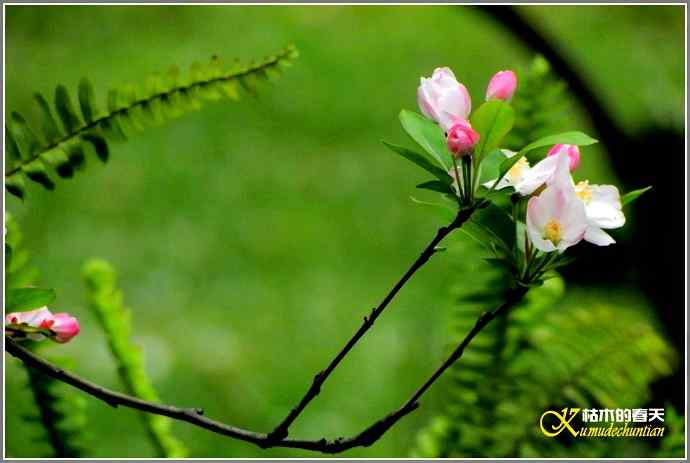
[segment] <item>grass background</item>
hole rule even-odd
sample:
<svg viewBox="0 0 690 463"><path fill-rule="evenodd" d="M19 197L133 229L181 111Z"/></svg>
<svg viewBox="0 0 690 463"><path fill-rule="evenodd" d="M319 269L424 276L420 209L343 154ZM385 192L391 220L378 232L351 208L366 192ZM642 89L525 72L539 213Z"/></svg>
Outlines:
<svg viewBox="0 0 690 463"><path fill-rule="evenodd" d="M164 402L204 408L208 416L266 432L279 421L305 390L313 374L322 369L435 232L437 219L408 200L415 184L425 179L416 168L395 158L378 140L409 143L396 120L400 108L414 109L417 80L438 65L451 65L479 106L489 77L499 69L525 67L532 55L506 31L472 7L325 6L321 7L141 6L7 6L6 11L6 109L29 114L34 91L50 95L58 82L75 90L80 76L90 76L102 102L108 89L128 82L143 82L147 74L219 55L223 59L260 57L293 42L300 49L300 60L274 85L261 87L258 98L208 104L201 110L115 146L107 168L92 159L86 173L60 183L52 194L33 185L24 204L8 196L6 208L18 219L42 277L40 282L58 289L56 308L79 316L83 334L60 349L77 360L76 372L114 389L121 389L99 328L86 307L80 267L89 256L105 257L118 268L126 300L133 310L135 340L145 351L147 368ZM684 122L684 20L682 7L520 7L521 11L560 46L592 83L615 118L631 133L652 123L681 130ZM354 434L399 404L441 360L447 343L447 286L458 279L448 258L435 258L400 294L391 308L330 379L327 386L292 429L292 436L308 438ZM89 397L92 457L141 457L153 454L135 411L113 409ZM22 416L33 411L23 370L12 360L6 361L6 453L15 457L34 456L46 451ZM173 429L196 457L291 457L311 454L276 448L266 451L177 422ZM417 432L438 406L439 384L420 407L371 448L351 450L342 457L405 457ZM616 181L603 152L595 147L584 150L581 174L596 183ZM589 130L586 108L574 107L577 129Z"/></svg>

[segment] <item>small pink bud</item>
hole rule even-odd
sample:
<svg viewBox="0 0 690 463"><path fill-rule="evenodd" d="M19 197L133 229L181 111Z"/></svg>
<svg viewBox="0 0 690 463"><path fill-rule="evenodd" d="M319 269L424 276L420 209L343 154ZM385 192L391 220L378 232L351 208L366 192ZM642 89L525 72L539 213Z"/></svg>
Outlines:
<svg viewBox="0 0 690 463"><path fill-rule="evenodd" d="M496 99L503 100L509 100L513 95L517 86L517 77L513 71L508 70L506 71L499 71L492 77L488 85L486 95L486 100Z"/></svg>
<svg viewBox="0 0 690 463"><path fill-rule="evenodd" d="M7 314L5 318L5 324L26 324L30 326L38 328L47 321L52 319L53 315L46 307L43 307L35 310L23 312L15 312Z"/></svg>
<svg viewBox="0 0 690 463"><path fill-rule="evenodd" d="M67 342L79 333L80 329L77 319L66 313L59 313L53 314L45 307L31 311L10 313L5 316L5 324L23 325L27 325L31 327L43 329L51 331L51 335L45 334L54 340L61 343ZM37 333L31 333L27 335L30 339L38 341L44 339L43 334Z"/></svg>
<svg viewBox="0 0 690 463"><path fill-rule="evenodd" d="M56 333L54 338L57 342L64 343L69 341L80 332L80 327L76 318L66 313L56 313L53 317L53 321L52 326L48 327L51 330Z"/></svg>
<svg viewBox="0 0 690 463"><path fill-rule="evenodd" d="M454 123L447 133L447 144L449 149L457 159L470 152L478 141L480 136L471 126L469 122L465 120L461 120Z"/></svg>
<svg viewBox="0 0 690 463"><path fill-rule="evenodd" d="M566 152L569 158L569 167L570 171L574 171L578 167L580 163L580 153L579 149L577 145L561 144L556 144L548 151L548 156L554 156L559 154L564 151Z"/></svg>

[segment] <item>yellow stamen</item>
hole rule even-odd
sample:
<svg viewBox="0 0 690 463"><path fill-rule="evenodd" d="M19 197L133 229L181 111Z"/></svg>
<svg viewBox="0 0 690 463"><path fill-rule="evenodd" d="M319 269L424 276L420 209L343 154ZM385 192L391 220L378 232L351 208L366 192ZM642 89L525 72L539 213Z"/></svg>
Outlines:
<svg viewBox="0 0 690 463"><path fill-rule="evenodd" d="M551 219L544 227L544 231L543 238L550 241L556 246L561 241L562 235L562 226L556 219Z"/></svg>
<svg viewBox="0 0 690 463"><path fill-rule="evenodd" d="M575 186L575 192L578 198L579 198L586 204L590 203L592 196L592 189L589 185L589 182L586 180L578 182Z"/></svg>
<svg viewBox="0 0 690 463"><path fill-rule="evenodd" d="M523 173L525 169L529 168L529 163L525 157L521 157L509 170L507 174L511 181L511 182L515 183L519 182L522 177Z"/></svg>

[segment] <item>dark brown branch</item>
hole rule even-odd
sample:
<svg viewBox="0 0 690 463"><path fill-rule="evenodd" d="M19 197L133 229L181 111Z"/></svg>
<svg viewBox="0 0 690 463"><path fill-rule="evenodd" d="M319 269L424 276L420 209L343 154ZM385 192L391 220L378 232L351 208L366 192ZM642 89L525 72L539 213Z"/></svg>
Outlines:
<svg viewBox="0 0 690 463"><path fill-rule="evenodd" d="M492 311L482 313L471 330L446 360L432 375L410 398L399 410L408 408L417 403L418 400L435 381L454 363L463 355L465 349L479 332L494 319L521 301L529 289L524 286L519 286L507 292L504 302L502 303Z"/></svg>
<svg viewBox="0 0 690 463"><path fill-rule="evenodd" d="M471 216L478 205L474 205L460 209L455 219L447 226L440 228L433 239L407 271L394 286L379 305L373 309L369 315L364 317L363 323L346 344L331 361L326 368L315 375L309 388L298 404L293 408L283 420L269 435L269 441L279 441L287 437L290 426L306 407L320 392L320 388L332 372L366 332L372 327L375 321L410 278L426 263L437 250L437 245L449 234L454 230L460 228Z"/></svg>
<svg viewBox="0 0 690 463"><path fill-rule="evenodd" d="M524 287L520 287L508 293L505 302L492 311L481 315L472 329L448 358L416 392L399 408L374 423L356 436L347 438L308 440L285 439L276 441L270 434L258 433L223 423L203 416L203 410L196 408L185 408L169 405L158 404L110 390L62 369L36 355L8 336L5 337L5 348L8 353L23 361L26 365L95 397L114 407L123 406L150 413L166 416L170 418L186 422L213 432L257 445L263 448L274 447L296 448L333 454L342 452L355 447L366 447L372 445L402 418L419 407L419 399L447 369L463 355L464 350L478 333L495 318L521 300L528 289Z"/></svg>

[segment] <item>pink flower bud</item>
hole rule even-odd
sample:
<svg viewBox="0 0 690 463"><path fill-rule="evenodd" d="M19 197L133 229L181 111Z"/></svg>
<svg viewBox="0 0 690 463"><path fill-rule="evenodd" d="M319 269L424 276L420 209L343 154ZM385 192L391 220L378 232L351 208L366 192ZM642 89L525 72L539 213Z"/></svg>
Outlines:
<svg viewBox="0 0 690 463"><path fill-rule="evenodd" d="M486 96L486 100L496 99L503 100L509 100L513 95L517 86L517 77L513 71L507 70L509 71L499 71L492 77L487 88Z"/></svg>
<svg viewBox="0 0 690 463"><path fill-rule="evenodd" d="M57 313L53 315L53 324L49 327L55 334L54 340L61 343L67 342L70 340L80 332L80 327L76 318L66 313Z"/></svg>
<svg viewBox="0 0 690 463"><path fill-rule="evenodd" d="M80 329L77 319L66 313L59 313L53 314L45 307L31 311L10 313L5 316L5 324L23 325L27 325L33 328L39 328L52 331L51 335L46 334L56 341L62 343L67 342L79 333ZM44 339L43 333L30 333L26 337L38 341Z"/></svg>
<svg viewBox="0 0 690 463"><path fill-rule="evenodd" d="M580 153L579 149L577 145L561 144L556 144L548 151L548 156L554 156L559 154L564 151L566 152L569 158L569 167L570 171L574 171L578 167L580 163Z"/></svg>
<svg viewBox="0 0 690 463"><path fill-rule="evenodd" d="M449 149L457 159L470 152L478 141L480 136L471 126L469 122L465 120L461 120L454 123L448 132L447 137L447 144Z"/></svg>
<svg viewBox="0 0 690 463"><path fill-rule="evenodd" d="M5 316L5 324L15 324L17 325L24 324L37 328L41 327L47 320L52 320L53 314L45 307L43 307L35 310L23 312L16 312L10 313Z"/></svg>
<svg viewBox="0 0 690 463"><path fill-rule="evenodd" d="M421 78L417 93L418 104L423 114L436 122L446 131L452 126L455 119L467 119L471 110L471 100L468 92L464 85L458 82L453 72L447 67L435 69L431 78Z"/></svg>

